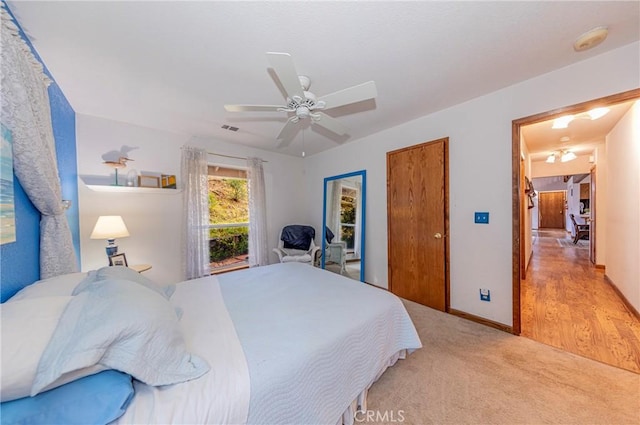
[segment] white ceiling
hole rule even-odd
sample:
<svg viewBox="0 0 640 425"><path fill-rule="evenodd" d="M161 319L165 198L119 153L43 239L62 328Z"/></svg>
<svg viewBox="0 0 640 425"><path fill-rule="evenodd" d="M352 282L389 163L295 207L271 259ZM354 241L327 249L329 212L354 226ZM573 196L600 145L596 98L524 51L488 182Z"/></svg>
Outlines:
<svg viewBox="0 0 640 425"><path fill-rule="evenodd" d="M265 52L290 52L299 73L312 78L311 91L319 96L371 80L377 82L378 98L327 111L350 129L349 136L339 138L313 125L303 132L307 156L352 141L476 97L627 44L640 39L640 2L605 1L440 2L421 1L331 2L268 1L252 2L221 1L123 2L9 1L10 7L77 113L92 115L193 136L203 136L299 156L303 149L300 132L288 148L277 150L275 139L286 120L286 113L232 113L224 111L223 104L282 104L283 96L268 68ZM609 27L610 33L605 42L591 50L575 53L572 46L576 37L601 24ZM241 128L236 132L220 129L223 123Z"/></svg>

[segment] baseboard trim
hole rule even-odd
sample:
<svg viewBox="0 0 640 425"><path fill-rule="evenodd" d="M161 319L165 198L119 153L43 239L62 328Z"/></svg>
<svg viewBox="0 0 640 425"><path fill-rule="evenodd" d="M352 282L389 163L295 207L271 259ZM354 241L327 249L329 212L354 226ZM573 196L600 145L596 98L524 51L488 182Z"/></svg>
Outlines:
<svg viewBox="0 0 640 425"><path fill-rule="evenodd" d="M606 268L606 266L604 265L599 264L595 264L595 268L598 269L605 270Z"/></svg>
<svg viewBox="0 0 640 425"><path fill-rule="evenodd" d="M605 274L604 276L607 283L609 283L614 290L623 302L623 303L630 313L635 316L639 321L640 319L640 313L635 308L627 299L624 295L610 278Z"/></svg>
<svg viewBox="0 0 640 425"><path fill-rule="evenodd" d="M471 314L465 312L449 308L448 312L453 315L494 328L505 332L513 334L513 327Z"/></svg>
<svg viewBox="0 0 640 425"><path fill-rule="evenodd" d="M389 291L388 289L374 284L369 282L363 281L361 282L365 284L366 284L375 288L384 290L385 291Z"/></svg>

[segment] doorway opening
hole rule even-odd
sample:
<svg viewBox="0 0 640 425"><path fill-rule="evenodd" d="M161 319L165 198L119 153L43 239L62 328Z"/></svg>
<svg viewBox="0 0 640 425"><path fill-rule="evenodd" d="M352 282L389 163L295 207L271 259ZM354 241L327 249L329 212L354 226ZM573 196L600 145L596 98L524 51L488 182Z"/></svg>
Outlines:
<svg viewBox="0 0 640 425"><path fill-rule="evenodd" d="M598 150L597 144L604 144L605 136L598 140L582 140L582 146L577 146L574 139L579 139L578 127L588 121L588 113L600 107L624 109L640 98L640 89L631 91L547 112L513 121L512 131L513 267L513 332L579 355L640 373L640 315L606 274L603 252L597 257L596 247L604 243L606 227L603 220L596 229L596 211L606 211L605 197L595 198L599 182L596 173L597 160L606 158L605 150ZM532 219L528 182L537 175L532 175L532 163L536 161L538 176L553 176L552 169L563 170L555 175L566 179L572 174L564 155L574 150L578 158L571 166L583 161L589 168L578 171L590 175L587 197L580 193L581 186L566 186L562 212L556 211L557 216L564 215L564 226L541 226L535 231L532 225ZM579 241L574 245L570 224L571 212L567 203L570 189L575 196L589 199L589 205L582 205L581 218L590 224L588 241ZM578 117L576 127L567 126L565 136L556 131L557 139L539 147L531 141L540 134L527 133L527 128L551 128L551 123L558 118ZM626 346L628 350L623 353L614 347ZM535 192L536 201L540 202L540 192ZM623 329L619 326L623 321L627 326ZM630 106L620 114L625 115Z"/></svg>

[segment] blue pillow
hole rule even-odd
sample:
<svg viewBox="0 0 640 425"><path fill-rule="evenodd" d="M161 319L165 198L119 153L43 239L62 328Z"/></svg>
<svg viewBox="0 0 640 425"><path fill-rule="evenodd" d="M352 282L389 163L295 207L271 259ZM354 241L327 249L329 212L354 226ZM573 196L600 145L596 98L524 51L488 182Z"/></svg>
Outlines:
<svg viewBox="0 0 640 425"><path fill-rule="evenodd" d="M27 397L0 404L0 413L2 420L2 424L107 424L118 418L124 413L134 394L131 376L114 370L109 370L74 381L32 397Z"/></svg>

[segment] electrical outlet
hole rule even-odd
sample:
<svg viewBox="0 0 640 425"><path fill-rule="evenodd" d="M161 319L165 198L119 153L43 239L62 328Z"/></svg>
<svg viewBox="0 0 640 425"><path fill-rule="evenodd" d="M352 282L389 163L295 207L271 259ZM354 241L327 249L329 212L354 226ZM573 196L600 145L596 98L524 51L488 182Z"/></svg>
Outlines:
<svg viewBox="0 0 640 425"><path fill-rule="evenodd" d="M490 290L481 288L479 291L480 293L480 300L490 302L491 300L490 294Z"/></svg>
<svg viewBox="0 0 640 425"><path fill-rule="evenodd" d="M486 224L490 223L489 222L489 212L476 212L474 213L475 219L475 223Z"/></svg>

